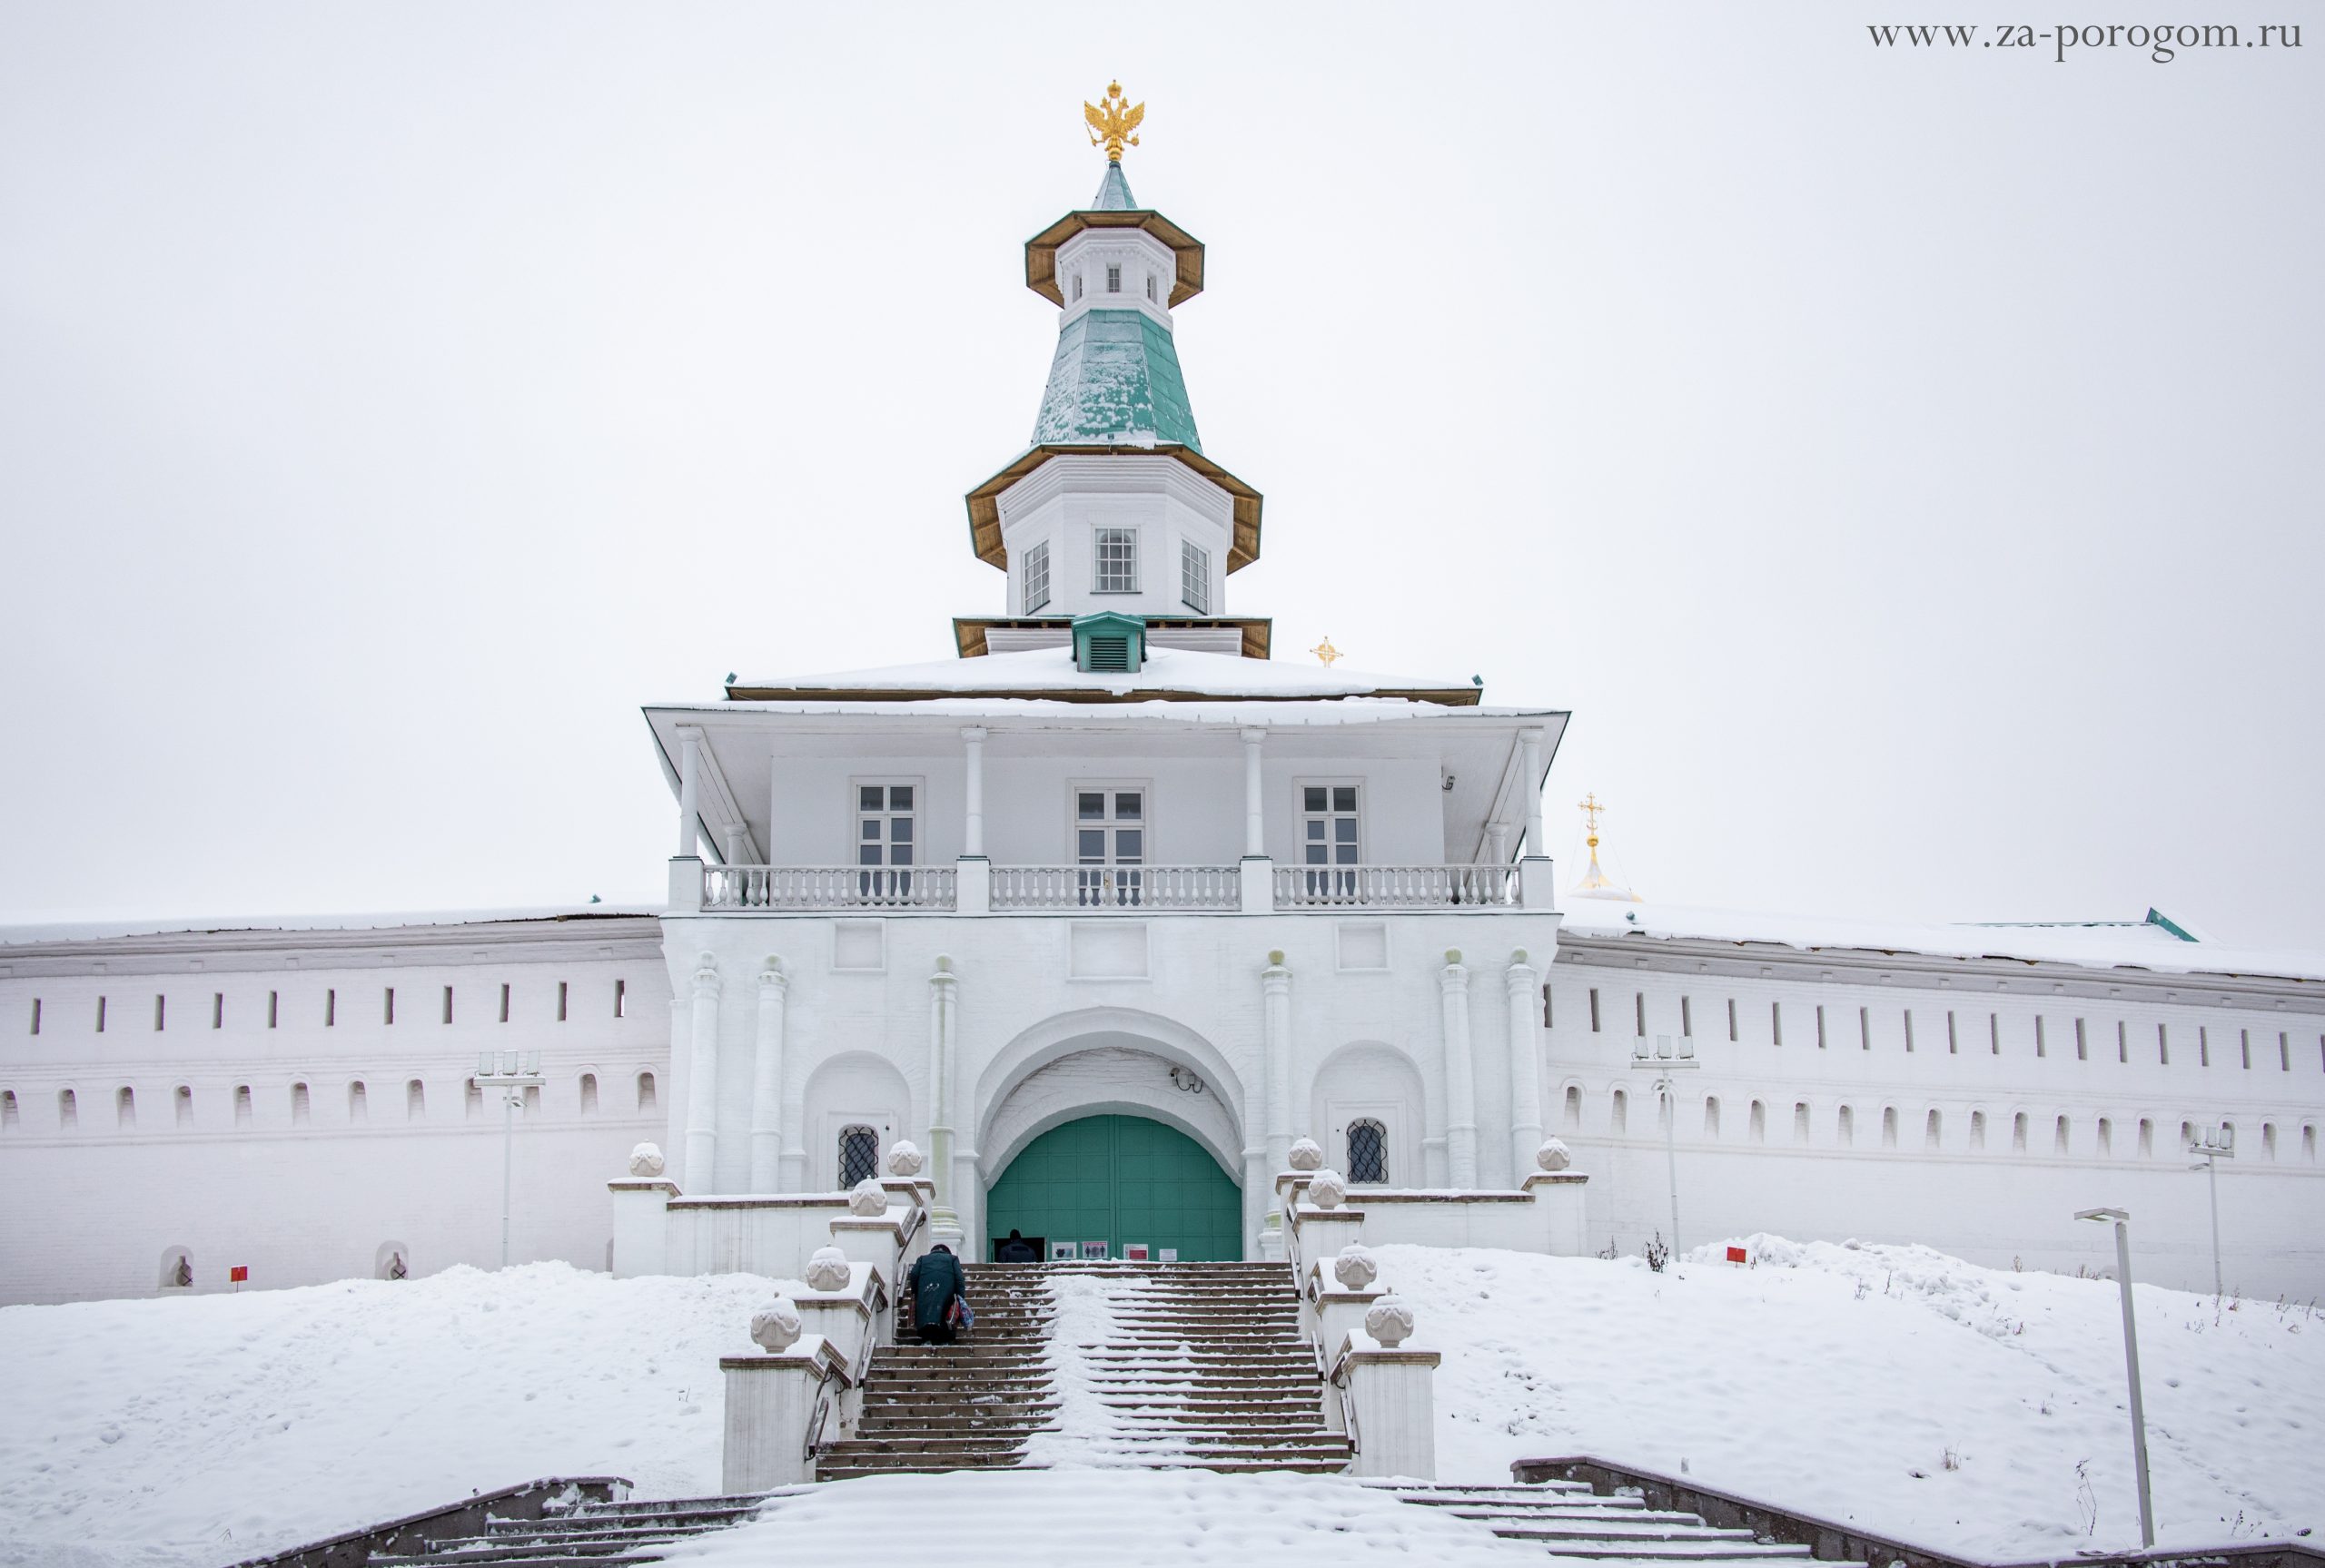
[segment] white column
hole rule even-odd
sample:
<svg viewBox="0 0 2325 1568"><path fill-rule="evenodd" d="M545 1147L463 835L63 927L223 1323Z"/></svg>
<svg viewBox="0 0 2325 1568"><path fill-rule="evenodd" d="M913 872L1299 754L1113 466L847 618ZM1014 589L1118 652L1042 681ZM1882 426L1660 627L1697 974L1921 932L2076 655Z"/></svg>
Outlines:
<svg viewBox="0 0 2325 1568"><path fill-rule="evenodd" d="M698 853L699 781L701 773L702 730L694 726L682 726L677 731L680 744L680 789L677 858L698 858Z"/></svg>
<svg viewBox="0 0 2325 1568"><path fill-rule="evenodd" d="M988 732L983 727L972 726L961 730L965 750L965 779L964 794L965 816L963 854L978 858L984 855L984 802L983 746Z"/></svg>
<svg viewBox="0 0 2325 1568"><path fill-rule="evenodd" d="M1535 1169L1534 1157L1544 1138L1538 1063L1537 1011L1539 1001L1539 972L1531 966L1526 950L1515 950L1506 977L1508 1062L1511 1088L1510 1116L1513 1183L1522 1182Z"/></svg>
<svg viewBox="0 0 2325 1568"><path fill-rule="evenodd" d="M1488 846L1488 863L1497 867L1506 865L1509 860L1509 829L1506 823L1494 823L1487 828Z"/></svg>
<svg viewBox="0 0 2325 1568"><path fill-rule="evenodd" d="M690 1194L706 1195L718 1191L716 1178L720 982L714 956L707 952L700 956L693 979L689 1034L688 1093L683 1186Z"/></svg>
<svg viewBox="0 0 2325 1568"><path fill-rule="evenodd" d="M1263 811L1262 746L1265 730L1247 727L1240 732L1244 752L1245 838L1243 853L1248 859L1264 856L1264 815Z"/></svg>
<svg viewBox="0 0 2325 1568"><path fill-rule="evenodd" d="M787 980L779 960L770 955L758 975L757 1030L750 1127L750 1192L763 1194L781 1190L782 1105Z"/></svg>
<svg viewBox="0 0 2325 1568"><path fill-rule="evenodd" d="M956 981L949 958L939 956L930 980L930 1023L928 1067L929 1169L934 1198L931 1208L931 1226L938 1239L955 1243L959 1238L959 1218L950 1200L956 1183L953 1164L952 1090L951 1078L955 1025Z"/></svg>
<svg viewBox="0 0 2325 1568"><path fill-rule="evenodd" d="M1548 857L1549 853L1544 827L1542 803L1545 732L1538 728L1523 731L1524 797L1527 804L1526 847L1529 857Z"/></svg>
<svg viewBox="0 0 2325 1568"><path fill-rule="evenodd" d="M1292 978L1281 951L1270 952L1268 967L1263 971L1263 1104L1254 1119L1265 1128L1270 1182L1275 1174L1288 1169L1292 1123L1289 1088L1291 1023L1290 989Z"/></svg>
<svg viewBox="0 0 2325 1568"><path fill-rule="evenodd" d="M746 850L747 824L741 823L727 823L723 830L723 853L725 864L731 867L742 863Z"/></svg>
<svg viewBox="0 0 2325 1568"><path fill-rule="evenodd" d="M1478 1182L1476 1106L1468 1001L1468 973L1458 950L1449 950L1440 974L1448 1174L1449 1184L1457 1188L1473 1188Z"/></svg>

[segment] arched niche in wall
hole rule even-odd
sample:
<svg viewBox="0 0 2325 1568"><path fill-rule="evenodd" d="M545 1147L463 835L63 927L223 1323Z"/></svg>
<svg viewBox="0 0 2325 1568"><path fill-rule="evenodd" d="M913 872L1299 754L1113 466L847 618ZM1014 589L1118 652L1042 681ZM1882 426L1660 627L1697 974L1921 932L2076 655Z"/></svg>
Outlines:
<svg viewBox="0 0 2325 1568"><path fill-rule="evenodd" d="M375 1255L374 1277L383 1280L400 1280L410 1277L412 1271L411 1248L401 1241L392 1240L381 1243Z"/></svg>
<svg viewBox="0 0 2325 1568"><path fill-rule="evenodd" d="M1313 1077L1306 1127L1294 1131L1313 1138L1325 1150L1326 1164L1345 1173L1350 1169L1349 1128L1360 1121L1375 1121L1386 1131L1386 1186L1416 1187L1427 1185L1420 1156L1426 1101L1420 1071L1404 1053L1384 1043L1367 1041L1342 1046L1325 1060Z"/></svg>
<svg viewBox="0 0 2325 1568"><path fill-rule="evenodd" d="M979 1142L980 1168L987 1183L995 1182L1018 1153L1040 1135L1073 1120L1097 1115L1132 1115L1157 1121L1186 1135L1209 1153L1232 1182L1242 1186L1241 1131L1228 1105L1201 1074L1154 1051L1109 1043L1058 1056L1014 1082L986 1119Z"/></svg>
<svg viewBox="0 0 2325 1568"><path fill-rule="evenodd" d="M803 1097L803 1133L806 1145L806 1185L812 1190L836 1190L840 1185L841 1133L849 1127L868 1126L877 1129L882 1152L912 1129L912 1094L901 1071L886 1059L869 1052L851 1051L836 1056L817 1066L807 1080Z"/></svg>
<svg viewBox="0 0 2325 1568"><path fill-rule="evenodd" d="M988 1181L995 1179L1015 1150L1034 1136L1077 1115L1136 1114L1162 1121L1203 1145L1240 1183L1246 1101L1242 1081L1222 1051L1206 1038L1172 1020L1134 1009L1103 1007L1060 1014L1026 1029L994 1055L977 1076L969 1114L956 1119L975 1128L981 1169ZM1016 1091L1038 1074L1066 1059L1101 1050L1124 1051L1153 1063L1117 1086L1093 1091L1077 1110L1062 1105L1067 1115L1028 1114ZM1172 1085L1169 1075L1175 1067L1182 1084L1200 1080L1201 1093ZM1059 1080L1049 1080L1035 1099L1043 1099ZM1029 1132L1024 1129L1038 1120L1047 1123Z"/></svg>
<svg viewBox="0 0 2325 1568"><path fill-rule="evenodd" d="M162 1256L158 1286L165 1293L192 1289L194 1282L189 1249L183 1247L173 1247L166 1249Z"/></svg>

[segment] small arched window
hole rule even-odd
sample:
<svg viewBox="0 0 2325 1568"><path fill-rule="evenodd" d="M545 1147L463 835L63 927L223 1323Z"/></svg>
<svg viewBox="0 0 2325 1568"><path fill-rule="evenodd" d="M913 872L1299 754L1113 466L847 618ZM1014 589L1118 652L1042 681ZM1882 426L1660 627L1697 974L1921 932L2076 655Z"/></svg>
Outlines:
<svg viewBox="0 0 2325 1568"><path fill-rule="evenodd" d="M1854 1135L1854 1111L1852 1107L1844 1104L1837 1110L1837 1141L1843 1147L1853 1146Z"/></svg>
<svg viewBox="0 0 2325 1568"><path fill-rule="evenodd" d="M1122 269L1119 263L1109 263L1106 268L1107 292L1111 294L1122 292Z"/></svg>
<svg viewBox="0 0 2325 1568"><path fill-rule="evenodd" d="M579 1085L579 1108L581 1115L594 1115L599 1108L598 1080L595 1073L585 1073L581 1075Z"/></svg>
<svg viewBox="0 0 2325 1568"><path fill-rule="evenodd" d="M237 1086L234 1092L234 1121L237 1126L248 1125L252 1118L252 1096L251 1087L247 1084Z"/></svg>
<svg viewBox="0 0 2325 1568"><path fill-rule="evenodd" d="M1610 1112L1610 1131L1618 1135L1625 1134L1627 1128L1628 1096L1624 1090L1618 1088L1612 1091Z"/></svg>
<svg viewBox="0 0 2325 1568"><path fill-rule="evenodd" d="M306 1125L310 1119L311 1103L309 1087L304 1081L293 1083L292 1087L292 1118L294 1125Z"/></svg>
<svg viewBox="0 0 2325 1568"><path fill-rule="evenodd" d="M117 1090L116 1099L118 1125L124 1129L133 1129L135 1124L135 1109L134 1090L131 1087L124 1086Z"/></svg>
<svg viewBox="0 0 2325 1568"><path fill-rule="evenodd" d="M637 1077L637 1100L638 1109L642 1112L654 1110L657 1101L655 1075L650 1071L640 1071Z"/></svg>
<svg viewBox="0 0 2325 1568"><path fill-rule="evenodd" d="M14 1129L19 1125L20 1118L18 1100L15 1090L0 1091L0 1128Z"/></svg>
<svg viewBox="0 0 2325 1568"><path fill-rule="evenodd" d="M1721 1125L1719 1102L1716 1097L1707 1097L1704 1111L1703 1138L1707 1141L1717 1141L1720 1135Z"/></svg>
<svg viewBox="0 0 2325 1568"><path fill-rule="evenodd" d="M58 1097L59 1129L69 1130L77 1127L77 1108L74 1091L70 1089L60 1090Z"/></svg>
<svg viewBox="0 0 2325 1568"><path fill-rule="evenodd" d="M1933 1152L1940 1150L1943 1143L1943 1117L1940 1110L1932 1108L1926 1114L1924 1134L1924 1149Z"/></svg>
<svg viewBox="0 0 2325 1568"><path fill-rule="evenodd" d="M1581 1125L1582 1109L1581 1090L1578 1086L1569 1085L1565 1091L1564 1101L1564 1126L1568 1131L1578 1131Z"/></svg>
<svg viewBox="0 0 2325 1568"><path fill-rule="evenodd" d="M1385 1126L1376 1119L1367 1118L1351 1122L1346 1131L1347 1172L1350 1182L1381 1184L1388 1182L1387 1135Z"/></svg>
<svg viewBox="0 0 2325 1568"><path fill-rule="evenodd" d="M878 1134L873 1127L853 1124L843 1129L838 1136L838 1184L842 1188L851 1188L864 1179L876 1176L878 1166Z"/></svg>
<svg viewBox="0 0 2325 1568"><path fill-rule="evenodd" d="M1766 1107L1762 1101L1755 1100L1750 1102L1747 1119L1747 1138L1752 1144L1764 1144L1766 1140Z"/></svg>
<svg viewBox="0 0 2325 1568"><path fill-rule="evenodd" d="M190 1086L182 1084L176 1087L173 1097L175 1124L182 1129L191 1127L193 1121L193 1092Z"/></svg>
<svg viewBox="0 0 2325 1568"><path fill-rule="evenodd" d="M366 1085L362 1080L352 1080L349 1087L349 1117L351 1123L361 1124L368 1121L368 1092Z"/></svg>
<svg viewBox="0 0 2325 1568"><path fill-rule="evenodd" d="M407 1120L419 1121L425 1119L425 1092L423 1080L412 1079L407 1082Z"/></svg>

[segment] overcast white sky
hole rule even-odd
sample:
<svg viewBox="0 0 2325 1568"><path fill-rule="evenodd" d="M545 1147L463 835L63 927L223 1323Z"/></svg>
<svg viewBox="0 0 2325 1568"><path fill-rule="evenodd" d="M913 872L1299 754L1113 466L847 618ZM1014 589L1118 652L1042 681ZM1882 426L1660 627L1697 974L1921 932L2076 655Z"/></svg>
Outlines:
<svg viewBox="0 0 2325 1568"><path fill-rule="evenodd" d="M1230 580L1229 610L1273 616L1282 657L1330 635L1357 667L1481 673L1489 699L1573 710L1548 791L1567 882L1586 789L1608 800L1611 868L1662 901L1947 919L2136 916L2152 904L2240 943L2325 943L2319 632L2325 22L2281 0L2166 8L2247 27L2309 15L2307 48L2185 53L1875 49L1872 5L1172 7L1146 8L49 5L15 2L0 11L0 918L31 919L483 906L657 896L673 815L638 707L747 676L947 656L951 615L999 610L1004 580L971 556L961 495L1024 447L1054 341L1054 310L1022 287L1022 242L1096 187L1078 106L1116 74L1150 111L1133 188L1208 243L1208 292L1180 311L1180 350L1207 451L1267 495L1264 559Z"/></svg>

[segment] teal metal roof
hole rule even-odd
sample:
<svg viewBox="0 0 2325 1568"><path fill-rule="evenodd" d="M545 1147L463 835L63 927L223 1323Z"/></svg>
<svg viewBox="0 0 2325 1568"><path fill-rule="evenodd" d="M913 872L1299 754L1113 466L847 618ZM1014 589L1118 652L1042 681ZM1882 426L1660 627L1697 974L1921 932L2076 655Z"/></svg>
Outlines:
<svg viewBox="0 0 2325 1568"><path fill-rule="evenodd" d="M1127 437L1181 444L1200 454L1202 449L1170 329L1137 309L1091 309L1063 326L1031 445L1103 442Z"/></svg>
<svg viewBox="0 0 2325 1568"><path fill-rule="evenodd" d="M1132 194L1120 163L1109 161L1101 184L1088 209L1093 211L1141 211Z"/></svg>

